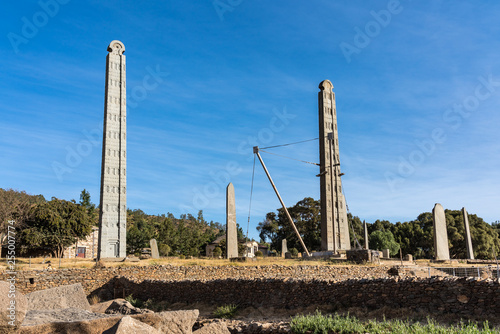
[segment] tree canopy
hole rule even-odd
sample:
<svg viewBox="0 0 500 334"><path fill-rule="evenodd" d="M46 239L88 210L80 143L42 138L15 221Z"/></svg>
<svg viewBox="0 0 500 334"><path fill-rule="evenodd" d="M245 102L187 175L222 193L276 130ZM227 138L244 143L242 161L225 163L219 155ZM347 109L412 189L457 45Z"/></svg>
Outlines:
<svg viewBox="0 0 500 334"><path fill-rule="evenodd" d="M84 238L91 232L92 226L92 222L88 219L86 209L78 204L68 201L52 198L52 201L41 203L32 208L30 216L26 221L24 227L18 230L19 240L25 250L46 250L53 251L57 257L61 257L65 248L73 244L79 239Z"/></svg>
<svg viewBox="0 0 500 334"><path fill-rule="evenodd" d="M394 224L386 220L378 220L367 224L370 248L381 250L390 249L391 255L396 255L400 247L403 255L411 254L416 258L434 258L433 225L432 214L428 212L423 212L416 219L408 222L398 222ZM307 197L288 209L307 247L311 250L319 250L321 246L320 223L320 202L311 198ZM492 259L500 251L500 222L489 224L475 214L469 214L468 217L475 258L482 259ZM303 250L282 208L278 208L277 212L267 212L265 220L259 223L257 229L262 242L270 241L271 249L281 251L281 241L287 238L288 248L295 248ZM458 210L445 210L450 252L451 258L466 258L465 232L462 212ZM351 244L354 248L364 245L364 231L363 224L359 217L353 216L348 212L349 228Z"/></svg>

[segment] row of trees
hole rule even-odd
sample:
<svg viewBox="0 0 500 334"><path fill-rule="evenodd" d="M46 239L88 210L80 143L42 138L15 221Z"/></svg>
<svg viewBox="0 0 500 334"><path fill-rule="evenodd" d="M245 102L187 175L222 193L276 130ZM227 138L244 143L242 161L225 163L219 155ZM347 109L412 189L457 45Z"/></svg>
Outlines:
<svg viewBox="0 0 500 334"><path fill-rule="evenodd" d="M52 253L57 256L61 256L65 248L86 237L98 223L98 209L91 201L90 194L84 189L77 204L76 200L67 201L54 198L48 201L41 195L33 196L23 192L0 189L0 232L5 233L7 220L16 220L17 242L21 253ZM197 256L204 254L206 245L224 233L224 227L219 223L205 220L201 210L196 217L190 214L181 215L179 219L170 213L166 215L149 215L140 210L127 210L127 253L138 254L144 248L149 246L149 240L155 238L163 255L174 255ZM434 258L432 213L426 211L412 221L393 224L386 220L378 220L368 225L370 249L390 249L392 255L397 254L401 248L403 255L410 254L417 258ZM308 197L288 209L305 243L310 250L321 250L320 215L320 202ZM286 238L289 250L295 248L301 250L300 244L282 209L275 212L268 212L265 221L259 223L257 229L262 242L269 241L271 250L281 251L281 241ZM475 214L468 214L475 258L493 259L500 249L500 223L489 224ZM465 258L466 254L462 213L458 210L445 210L451 258ZM348 214L351 244L355 247L364 244L363 222L358 217ZM238 228L238 237L244 240L241 228ZM224 242L220 245L224 251Z"/></svg>
<svg viewBox="0 0 500 334"><path fill-rule="evenodd" d="M90 234L93 226L98 226L99 209L91 201L90 194L84 189L81 194L79 202L62 200L54 197L48 202L42 195L35 196L10 189L6 190L0 188L0 240L3 240L8 220L15 220L16 238L19 254L52 254L60 258L66 248ZM156 238L161 251L164 255L173 254L177 255L194 256L204 254L205 246L224 232L223 226L215 221L207 222L203 217L203 212L199 211L197 217L187 214L176 219L172 214L162 215L148 215L141 210L127 210L127 253L132 254L139 254L143 248L148 247L150 239Z"/></svg>
<svg viewBox="0 0 500 334"><path fill-rule="evenodd" d="M434 258L432 213L426 212L419 215L415 220L403 223L399 222L393 224L386 220L379 220L367 225L369 236L369 245L371 249L390 249L391 255L398 254L401 247L402 255L411 254L417 258ZM307 247L311 250L320 250L321 244L320 224L321 220L320 211L320 201L307 197L288 209ZM500 241L499 237L500 227L499 223L489 224L475 214L468 215L475 257L481 259L493 259L500 249ZM265 241L270 240L271 249L281 250L281 240L287 239L288 248L302 249L296 236L285 215L284 210L280 208L275 212L267 213L265 221L259 223L257 228L261 240ZM448 234L450 253L451 258L466 258L466 252L464 234L464 224L461 210L445 210ZM364 232L363 223L357 216L353 216L349 213L350 238L352 246L364 245Z"/></svg>
<svg viewBox="0 0 500 334"><path fill-rule="evenodd" d="M154 238L158 242L160 253L165 256L169 254L191 256L198 256L204 254L206 245L211 242L224 233L224 228L220 223L211 221L207 222L204 218L201 209L196 218L190 214L183 215L179 218L175 218L172 214L154 216L145 214L142 210L128 210L127 221L127 252L133 254L138 254L142 249L149 246L149 240Z"/></svg>

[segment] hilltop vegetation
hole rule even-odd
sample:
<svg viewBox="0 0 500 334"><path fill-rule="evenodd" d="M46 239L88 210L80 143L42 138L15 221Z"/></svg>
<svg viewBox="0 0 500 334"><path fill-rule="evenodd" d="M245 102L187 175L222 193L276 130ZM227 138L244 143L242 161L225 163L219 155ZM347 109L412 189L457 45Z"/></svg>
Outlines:
<svg viewBox="0 0 500 334"><path fill-rule="evenodd" d="M69 201L53 198L49 202L41 195L30 195L22 191L0 189L0 232L5 233L8 219L16 221L18 251L21 255L31 253L60 255L66 247L83 238L91 232L92 227L98 225L98 208L91 201L89 193L84 189L78 203L74 200ZM206 221L201 210L196 216L185 214L176 219L173 214L149 215L139 209L127 211L127 253L139 255L142 249L149 246L149 240L155 238L162 256L174 255L181 256L199 256L205 254L205 246L224 233L224 226L218 222ZM400 248L403 255L411 254L416 258L434 258L432 213L424 212L413 221L392 223L386 220L378 220L373 223L368 223L370 249L390 249L392 255L399 254ZM321 250L320 216L320 202L311 198L305 198L288 209L309 250ZM269 213L264 221L259 223L257 229L263 242L269 241L272 250L281 251L281 241L286 238L289 251L301 250L299 242L282 209ZM500 250L500 223L489 224L475 214L469 214L469 220L475 257L479 259L493 259ZM466 258L463 218L460 210L445 210L451 258ZM363 223L360 217L349 215L351 245L364 245ZM243 239L243 232L239 229L239 237Z"/></svg>

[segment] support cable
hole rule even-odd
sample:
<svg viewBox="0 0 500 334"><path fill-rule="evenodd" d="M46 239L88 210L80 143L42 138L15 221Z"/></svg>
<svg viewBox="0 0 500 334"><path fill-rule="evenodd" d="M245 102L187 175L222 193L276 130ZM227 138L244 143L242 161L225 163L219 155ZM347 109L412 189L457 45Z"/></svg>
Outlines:
<svg viewBox="0 0 500 334"><path fill-rule="evenodd" d="M254 153L253 169L252 172L251 190L250 195L249 210L248 217L247 228L246 239L248 240L249 227L251 214L251 209L253 193L254 176L255 168L256 157Z"/></svg>
<svg viewBox="0 0 500 334"><path fill-rule="evenodd" d="M297 161L314 165L319 166L320 166L320 164L303 160L293 158L278 154L266 151L263 150L259 148L259 152L262 152L274 155L285 158Z"/></svg>
<svg viewBox="0 0 500 334"><path fill-rule="evenodd" d="M311 139L295 142L284 144L271 146L267 147L259 148L260 151L262 151L262 149L266 149L280 147L292 145L302 143L317 140L320 138L313 138L315 139Z"/></svg>
<svg viewBox="0 0 500 334"><path fill-rule="evenodd" d="M362 248L361 244L360 244L355 232L353 225L349 220L349 217L348 220L350 226L353 233L353 234L355 241L359 248ZM348 214L350 213L344 189L343 185L342 187L342 192L344 197L344 201L346 206L346 209ZM352 218L352 214L351 212L351 216Z"/></svg>

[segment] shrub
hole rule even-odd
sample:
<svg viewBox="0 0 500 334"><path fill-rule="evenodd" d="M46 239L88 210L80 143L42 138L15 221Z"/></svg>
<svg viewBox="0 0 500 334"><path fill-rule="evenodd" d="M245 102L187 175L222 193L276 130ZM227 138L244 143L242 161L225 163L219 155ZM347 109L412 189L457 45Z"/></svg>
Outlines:
<svg viewBox="0 0 500 334"><path fill-rule="evenodd" d="M231 304L230 305L226 305L218 307L217 308L214 312L214 316L218 318L223 318L230 319L234 317L236 313L237 309L237 305Z"/></svg>
<svg viewBox="0 0 500 334"><path fill-rule="evenodd" d="M255 251L255 256L258 257L263 257L263 255L262 251L257 251L256 253Z"/></svg>
<svg viewBox="0 0 500 334"><path fill-rule="evenodd" d="M137 298L133 298L133 295L131 294L126 297L125 298L126 302L127 301L135 307L139 307L138 308L142 307L143 303L142 300L141 300Z"/></svg>
<svg viewBox="0 0 500 334"><path fill-rule="evenodd" d="M219 258L222 254L222 249L219 247L215 247L215 250L214 248L213 253L214 257Z"/></svg>
<svg viewBox="0 0 500 334"><path fill-rule="evenodd" d="M159 250L160 256L164 257L168 257L169 252L170 254L171 248L169 245L165 244L160 244L159 246Z"/></svg>
<svg viewBox="0 0 500 334"><path fill-rule="evenodd" d="M296 248L291 248L289 251L293 257L297 257L299 252Z"/></svg>

